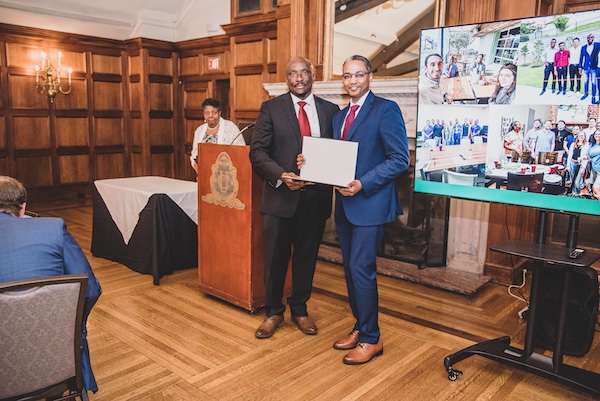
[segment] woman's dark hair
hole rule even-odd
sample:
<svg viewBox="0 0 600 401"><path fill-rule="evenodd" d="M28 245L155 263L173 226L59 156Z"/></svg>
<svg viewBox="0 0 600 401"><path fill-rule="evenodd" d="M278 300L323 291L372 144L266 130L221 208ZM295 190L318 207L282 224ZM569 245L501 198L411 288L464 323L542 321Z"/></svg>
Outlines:
<svg viewBox="0 0 600 401"><path fill-rule="evenodd" d="M520 126L520 122L516 120L512 122L511 123L509 127L509 132L514 130L514 129L517 125L518 123Z"/></svg>
<svg viewBox="0 0 600 401"><path fill-rule="evenodd" d="M506 63L499 69L498 75L503 69L507 69L512 72L514 78L513 82L509 88L507 88L504 97L510 97L516 88L517 70L517 66L512 63ZM498 94L502 88L501 84L499 79L496 86L496 87L489 101L492 103L496 101Z"/></svg>
<svg viewBox="0 0 600 401"><path fill-rule="evenodd" d="M596 129L592 135L591 134L591 139L589 141L590 146L596 145L598 143L595 137L595 134L599 132L600 132L600 129Z"/></svg>
<svg viewBox="0 0 600 401"><path fill-rule="evenodd" d="M203 110L205 106L211 106L215 108L219 111L221 111L221 104L217 99L213 98L208 98L203 101L202 105L201 106Z"/></svg>

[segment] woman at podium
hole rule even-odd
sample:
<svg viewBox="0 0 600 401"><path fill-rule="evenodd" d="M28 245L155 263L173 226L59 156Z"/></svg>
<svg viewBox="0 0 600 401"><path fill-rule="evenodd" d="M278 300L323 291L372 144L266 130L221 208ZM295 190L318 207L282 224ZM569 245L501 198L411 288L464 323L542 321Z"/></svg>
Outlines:
<svg viewBox="0 0 600 401"><path fill-rule="evenodd" d="M245 146L245 141L236 124L221 117L221 106L219 100L212 98L206 98L202 104L203 115L205 123L198 127L195 131L193 141L190 159L192 166L197 174L198 170L197 160L198 154L198 143L208 143L223 144Z"/></svg>

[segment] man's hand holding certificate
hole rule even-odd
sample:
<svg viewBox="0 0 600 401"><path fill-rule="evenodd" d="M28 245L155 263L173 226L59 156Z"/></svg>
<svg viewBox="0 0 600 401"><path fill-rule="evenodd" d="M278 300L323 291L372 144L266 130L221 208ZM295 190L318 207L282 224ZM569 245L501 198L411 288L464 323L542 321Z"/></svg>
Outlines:
<svg viewBox="0 0 600 401"><path fill-rule="evenodd" d="M331 185L338 187L348 187L354 180L355 176L358 147L358 143L349 141L343 141L323 138L305 137L303 142L302 155L302 161L299 156L298 162L301 167L299 180Z"/></svg>

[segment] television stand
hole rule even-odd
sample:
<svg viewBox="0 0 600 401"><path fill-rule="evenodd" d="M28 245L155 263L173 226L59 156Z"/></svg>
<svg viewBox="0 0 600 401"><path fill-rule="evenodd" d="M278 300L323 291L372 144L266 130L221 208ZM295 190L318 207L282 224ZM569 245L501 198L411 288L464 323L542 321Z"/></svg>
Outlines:
<svg viewBox="0 0 600 401"><path fill-rule="evenodd" d="M579 216L572 216L572 221L569 228L569 236L567 247L544 244L547 218L546 212L541 211L537 243L516 240L512 240L490 247L494 251L535 260L532 276L531 299L529 314L527 321L525 344L524 349L520 349L510 346L510 336L505 336L473 345L446 357L444 363L449 380L455 381L462 372L453 368L456 363L474 355L478 355L524 369L532 373L569 385L577 386L600 396L600 374L571 366L562 363L569 298L570 285L574 269L588 267L600 258L600 255L586 251L576 259L569 258L568 253L575 247L578 222L574 220ZM536 324L537 305L540 295L540 283L541 277L544 273L544 263L552 264L561 268L564 275L563 287L560 299L560 307L557 325L555 346L551 357L534 352L534 335Z"/></svg>

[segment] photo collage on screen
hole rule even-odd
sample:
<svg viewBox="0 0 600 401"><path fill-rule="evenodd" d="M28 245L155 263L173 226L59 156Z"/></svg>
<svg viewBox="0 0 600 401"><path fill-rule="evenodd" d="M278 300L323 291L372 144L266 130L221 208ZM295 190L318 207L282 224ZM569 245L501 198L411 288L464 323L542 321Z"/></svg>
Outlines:
<svg viewBox="0 0 600 401"><path fill-rule="evenodd" d="M600 200L600 123L599 119L600 97L600 10L594 11L421 30L418 94L417 140L415 188L419 180L467 186L490 190L529 192L589 200ZM465 189L466 194L479 192Z"/></svg>

